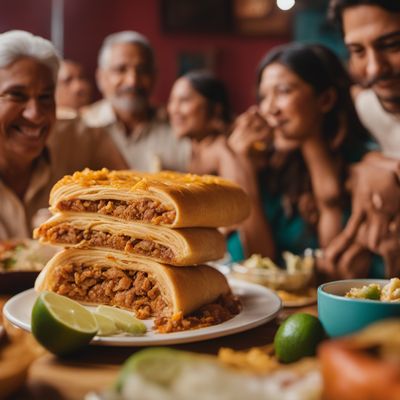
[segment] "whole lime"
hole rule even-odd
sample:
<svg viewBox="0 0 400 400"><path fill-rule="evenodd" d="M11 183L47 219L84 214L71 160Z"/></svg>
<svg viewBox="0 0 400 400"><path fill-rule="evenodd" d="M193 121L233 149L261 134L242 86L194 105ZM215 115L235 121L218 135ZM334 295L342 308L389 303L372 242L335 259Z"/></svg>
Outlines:
<svg viewBox="0 0 400 400"><path fill-rule="evenodd" d="M317 346L325 337L325 332L321 323L317 317L306 313L298 313L290 316L282 323L275 335L274 340L275 353L279 361L286 363L294 362L304 357L315 355Z"/></svg>

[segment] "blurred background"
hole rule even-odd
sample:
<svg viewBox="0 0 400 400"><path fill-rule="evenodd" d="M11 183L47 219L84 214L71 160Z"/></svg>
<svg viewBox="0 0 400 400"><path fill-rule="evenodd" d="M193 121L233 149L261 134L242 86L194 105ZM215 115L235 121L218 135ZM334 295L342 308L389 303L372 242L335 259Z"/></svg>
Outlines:
<svg viewBox="0 0 400 400"><path fill-rule="evenodd" d="M0 32L12 29L23 29L52 40L63 57L82 63L93 83L98 51L104 37L113 32L124 30L136 30L146 35L153 44L157 58L158 80L153 99L157 105L165 103L172 85L177 76L193 68L211 68L228 86L235 113L240 113L255 101L255 73L257 65L263 55L273 46L293 40L324 43L333 49L344 59L345 52L339 35L325 19L328 0L102 0L0 0Z"/></svg>

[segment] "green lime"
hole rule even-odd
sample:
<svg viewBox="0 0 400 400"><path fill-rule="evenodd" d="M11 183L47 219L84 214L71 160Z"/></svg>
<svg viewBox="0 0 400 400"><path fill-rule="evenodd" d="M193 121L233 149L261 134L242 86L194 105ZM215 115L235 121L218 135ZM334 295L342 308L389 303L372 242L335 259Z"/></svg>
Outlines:
<svg viewBox="0 0 400 400"><path fill-rule="evenodd" d="M52 292L41 292L37 298L32 309L31 320L31 326L32 332L37 341L44 347L51 352L58 355L65 355L74 351L88 344L98 331L98 325L92 313L75 301Z"/></svg>
<svg viewBox="0 0 400 400"><path fill-rule="evenodd" d="M298 313L290 316L282 323L275 335L274 340L275 353L278 359L284 363L288 363L296 361L304 357L315 355L317 346L325 337L324 329L318 318L312 315L304 313Z"/></svg>
<svg viewBox="0 0 400 400"><path fill-rule="evenodd" d="M140 375L147 381L156 383L165 387L168 387L179 374L181 368L184 368L184 363L181 362L189 357L189 353L167 348L159 347L161 348L151 348L139 351L126 360L119 374L116 384L116 388L119 392L121 390L126 380L131 374L135 373Z"/></svg>
<svg viewBox="0 0 400 400"><path fill-rule="evenodd" d="M99 329L97 333L98 336L108 336L113 335L119 332L120 332L115 323L112 319L104 315L99 314L95 312L94 311L94 316L98 324L99 328Z"/></svg>
<svg viewBox="0 0 400 400"><path fill-rule="evenodd" d="M118 308L104 305L99 305L96 309L96 313L107 317L111 319L115 324L117 328L125 332L129 333L133 335L141 335L146 333L147 329L144 323L134 317L132 313Z"/></svg>

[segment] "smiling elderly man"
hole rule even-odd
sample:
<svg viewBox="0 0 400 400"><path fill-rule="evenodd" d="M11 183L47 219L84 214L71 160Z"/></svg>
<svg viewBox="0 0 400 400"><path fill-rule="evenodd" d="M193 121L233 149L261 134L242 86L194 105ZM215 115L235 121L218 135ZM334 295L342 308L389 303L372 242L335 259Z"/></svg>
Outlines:
<svg viewBox="0 0 400 400"><path fill-rule="evenodd" d="M88 167L96 169L104 167L118 169L127 167L107 134L99 130L89 130L78 120L56 121L54 94L59 62L55 49L49 41L24 31L10 31L0 35L0 240L15 238L30 237L36 219L40 210L47 207L50 190L54 183L64 175Z"/></svg>
<svg viewBox="0 0 400 400"><path fill-rule="evenodd" d="M150 99L155 82L156 74L155 62L153 50L147 38L138 32L130 31L124 31L112 34L105 38L99 53L97 73L96 77L98 86L104 98L83 110L82 117L88 126L103 127L107 130L130 167L134 169L149 171L164 169L187 171L191 155L191 149L190 142L186 139L177 139L173 134L169 125L151 104Z"/></svg>

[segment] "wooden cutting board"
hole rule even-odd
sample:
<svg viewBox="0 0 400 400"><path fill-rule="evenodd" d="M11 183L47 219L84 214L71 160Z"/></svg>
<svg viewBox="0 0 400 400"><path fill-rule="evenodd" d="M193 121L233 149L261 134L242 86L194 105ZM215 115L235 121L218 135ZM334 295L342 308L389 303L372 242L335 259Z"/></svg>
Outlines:
<svg viewBox="0 0 400 400"><path fill-rule="evenodd" d="M6 324L6 332L0 339L0 399L3 399L15 392L24 384L30 364L39 356L43 353L43 350L37 346L32 336L18 329L14 329ZM0 316L0 323L2 320Z"/></svg>
<svg viewBox="0 0 400 400"><path fill-rule="evenodd" d="M33 399L82 400L90 392L99 392L112 386L116 379L120 367L116 365L99 364L95 364L61 360L47 353L32 363L30 368L26 385Z"/></svg>

